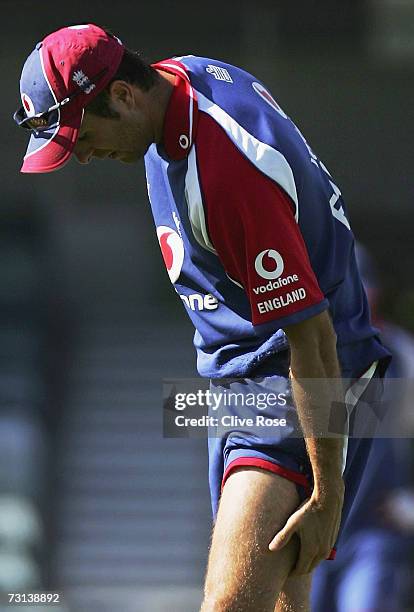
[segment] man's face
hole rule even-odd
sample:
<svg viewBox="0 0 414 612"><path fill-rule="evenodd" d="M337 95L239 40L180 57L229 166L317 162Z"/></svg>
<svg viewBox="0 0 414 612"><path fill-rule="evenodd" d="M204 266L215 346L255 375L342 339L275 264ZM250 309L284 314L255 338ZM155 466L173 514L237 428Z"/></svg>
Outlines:
<svg viewBox="0 0 414 612"><path fill-rule="evenodd" d="M128 108L122 104L111 103L111 108L120 114L119 118L108 118L98 116L86 111L83 118L78 139L74 151L74 155L80 163L88 163L93 158L102 159L109 158L128 163L133 163L143 157L152 141L149 126L144 113L137 109Z"/></svg>

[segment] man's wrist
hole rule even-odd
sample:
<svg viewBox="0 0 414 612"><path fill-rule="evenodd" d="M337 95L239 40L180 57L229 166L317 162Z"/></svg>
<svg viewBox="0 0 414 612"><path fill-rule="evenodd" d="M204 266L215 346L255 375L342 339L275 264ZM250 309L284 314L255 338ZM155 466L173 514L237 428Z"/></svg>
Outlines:
<svg viewBox="0 0 414 612"><path fill-rule="evenodd" d="M319 481L314 483L314 487L312 497L317 503L323 504L333 499L342 499L344 495L344 482L341 474L334 477L328 480Z"/></svg>
<svg viewBox="0 0 414 612"><path fill-rule="evenodd" d="M313 471L314 487L314 491L318 496L322 496L331 490L335 491L343 486L342 474L343 470L343 450L344 438L313 438L307 440L307 447Z"/></svg>

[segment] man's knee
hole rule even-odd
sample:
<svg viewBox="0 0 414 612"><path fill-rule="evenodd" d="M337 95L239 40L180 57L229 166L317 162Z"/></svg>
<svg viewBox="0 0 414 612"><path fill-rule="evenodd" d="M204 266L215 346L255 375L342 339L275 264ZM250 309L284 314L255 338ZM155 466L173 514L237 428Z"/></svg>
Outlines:
<svg viewBox="0 0 414 612"><path fill-rule="evenodd" d="M311 574L308 575L288 577L284 584L283 589L279 596L275 610L275 612L295 612L297 611L306 612L310 610L310 594L312 578Z"/></svg>
<svg viewBox="0 0 414 612"><path fill-rule="evenodd" d="M286 578L287 568L291 567L297 555L299 547L299 540L295 536L284 548L280 553L270 553L271 556L277 556L279 561L269 568L259 564L256 572L252 571L248 563L243 570L232 575L222 576L221 581L216 575L215 580L206 580L204 601L200 612L259 612L274 612L277 600L280 604L294 604L295 607L276 607L277 611L289 612L299 610L306 612L309 598L310 582L306 576L297 577L292 581Z"/></svg>
<svg viewBox="0 0 414 612"><path fill-rule="evenodd" d="M200 612L258 612L259 608L261 612L266 609L272 610L272 606L266 605L266 608L258 606L258 598L260 598L260 593L251 593L242 589L232 593L224 591L219 584L217 588L210 592L206 592Z"/></svg>
<svg viewBox="0 0 414 612"><path fill-rule="evenodd" d="M247 608L240 608L240 605L232 598L227 596L223 596L212 594L205 596L200 612L240 612L240 610L247 610Z"/></svg>

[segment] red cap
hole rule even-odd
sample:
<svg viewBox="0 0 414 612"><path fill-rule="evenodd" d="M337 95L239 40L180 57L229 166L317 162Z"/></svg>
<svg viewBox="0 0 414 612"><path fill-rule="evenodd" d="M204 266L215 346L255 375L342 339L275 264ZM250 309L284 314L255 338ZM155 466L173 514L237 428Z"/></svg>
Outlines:
<svg viewBox="0 0 414 612"><path fill-rule="evenodd" d="M93 24L86 24L63 28L51 34L38 44L26 61L21 75L20 88L23 107L15 114L25 117L33 117L47 111L52 107L59 106L47 116L47 129L43 126L38 132L33 129L21 171L27 173L37 173L48 172L59 169L69 160L75 146L85 107L104 89L114 76L120 64L125 48L119 39Z"/></svg>

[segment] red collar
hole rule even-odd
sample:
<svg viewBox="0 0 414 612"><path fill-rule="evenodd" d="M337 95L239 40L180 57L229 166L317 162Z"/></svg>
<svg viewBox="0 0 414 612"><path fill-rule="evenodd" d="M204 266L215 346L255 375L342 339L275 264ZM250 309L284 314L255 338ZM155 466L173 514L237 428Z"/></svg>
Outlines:
<svg viewBox="0 0 414 612"><path fill-rule="evenodd" d="M198 110L197 98L196 93L191 85L189 77L185 67L182 63L172 59L167 59L152 65L156 69L162 70L171 74L175 75L174 88L165 115L163 131L163 145L168 156L174 160L179 160L183 159L187 156L194 141L196 131Z"/></svg>

